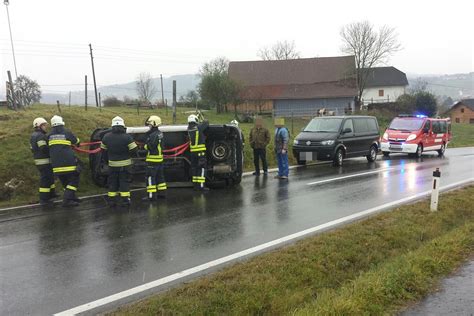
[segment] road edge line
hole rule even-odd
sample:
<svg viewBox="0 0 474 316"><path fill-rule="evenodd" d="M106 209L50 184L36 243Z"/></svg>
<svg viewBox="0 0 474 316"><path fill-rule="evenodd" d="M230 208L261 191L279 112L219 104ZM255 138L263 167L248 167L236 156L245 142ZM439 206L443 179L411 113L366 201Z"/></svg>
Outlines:
<svg viewBox="0 0 474 316"><path fill-rule="evenodd" d="M397 205L402 205L420 199L431 194L431 189L417 194L384 204L353 214L291 234L226 256L208 262L167 276L111 295L55 314L55 316L74 315L80 314L120 300L152 289L183 278L224 264L249 255L257 253L263 250L287 243L315 233L366 217L370 215L393 207ZM465 180L457 182L441 187L439 191L445 191L466 185L474 181L474 177Z"/></svg>

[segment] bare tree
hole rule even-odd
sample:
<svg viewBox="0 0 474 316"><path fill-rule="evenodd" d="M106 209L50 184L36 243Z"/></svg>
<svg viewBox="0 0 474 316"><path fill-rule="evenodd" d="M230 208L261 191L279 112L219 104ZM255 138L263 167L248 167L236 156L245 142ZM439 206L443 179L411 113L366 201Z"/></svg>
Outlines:
<svg viewBox="0 0 474 316"><path fill-rule="evenodd" d="M41 90L39 84L35 81L24 75L21 75L15 80L14 85L15 93L15 97L17 101L22 106L29 106L35 102L39 102L41 98Z"/></svg>
<svg viewBox="0 0 474 316"><path fill-rule="evenodd" d="M136 84L136 88L139 99L149 104L151 103L151 100L157 92L157 90L155 86L154 85L153 80L150 74L145 72L139 74L137 78Z"/></svg>
<svg viewBox="0 0 474 316"><path fill-rule="evenodd" d="M284 60L295 59L300 58L300 53L296 49L294 41L290 42L285 40L286 41L280 42L280 41L276 43L270 47L264 47L258 52L258 56L263 60Z"/></svg>
<svg viewBox="0 0 474 316"><path fill-rule="evenodd" d="M362 21L349 24L343 27L340 32L341 37L343 41L342 52L355 56L356 68L356 81L358 89L358 100L361 100L371 68L379 64L388 62L390 57L401 48L394 27L382 26L377 32L369 21Z"/></svg>

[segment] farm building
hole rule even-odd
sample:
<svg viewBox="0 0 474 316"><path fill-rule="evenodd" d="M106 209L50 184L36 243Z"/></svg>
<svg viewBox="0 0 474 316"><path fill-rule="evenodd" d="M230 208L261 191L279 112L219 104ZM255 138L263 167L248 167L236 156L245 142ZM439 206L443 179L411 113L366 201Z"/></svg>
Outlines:
<svg viewBox="0 0 474 316"><path fill-rule="evenodd" d="M474 98L470 98L472 99L466 99L456 102L448 112L451 118L451 121L455 123L465 123L474 124Z"/></svg>
<svg viewBox="0 0 474 316"><path fill-rule="evenodd" d="M401 95L406 93L406 89L408 86L408 82L406 74L394 67L373 67L375 68L365 69L365 70L369 71L367 78L366 83L362 97L362 101L364 104L373 103L388 103L393 102Z"/></svg>
<svg viewBox="0 0 474 316"><path fill-rule="evenodd" d="M354 77L355 69L354 56L342 56L338 57L307 58L288 60L260 61L247 61L229 62L229 76L242 84L243 90L241 94L242 103L237 106L238 112L251 112L255 113L268 112L273 112L275 116L313 116L320 110L332 111L336 114L341 114L354 109L354 100L357 95Z"/></svg>

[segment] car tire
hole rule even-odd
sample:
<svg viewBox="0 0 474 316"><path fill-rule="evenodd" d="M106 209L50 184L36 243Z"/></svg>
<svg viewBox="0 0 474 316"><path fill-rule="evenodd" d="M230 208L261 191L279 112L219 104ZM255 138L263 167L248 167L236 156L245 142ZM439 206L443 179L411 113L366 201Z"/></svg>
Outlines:
<svg viewBox="0 0 474 316"><path fill-rule="evenodd" d="M445 151L446 147L445 143L443 143L441 149L436 152L438 152L438 156L440 157L444 156Z"/></svg>
<svg viewBox="0 0 474 316"><path fill-rule="evenodd" d="M344 152L342 148L338 148L336 152L333 161L334 166L335 166L339 167L343 165Z"/></svg>
<svg viewBox="0 0 474 316"><path fill-rule="evenodd" d="M306 161L305 160L301 160L297 159L297 164L300 165L306 165Z"/></svg>
<svg viewBox="0 0 474 316"><path fill-rule="evenodd" d="M417 147L416 151L413 156L416 158L421 158L423 151L423 145L421 144L420 143Z"/></svg>
<svg viewBox="0 0 474 316"><path fill-rule="evenodd" d="M382 152L384 157L389 157L390 156L390 152L383 151L385 152Z"/></svg>
<svg viewBox="0 0 474 316"><path fill-rule="evenodd" d="M368 162L372 162L376 161L377 157L377 147L374 145L372 145L370 149L369 155L366 156L366 157L368 161Z"/></svg>

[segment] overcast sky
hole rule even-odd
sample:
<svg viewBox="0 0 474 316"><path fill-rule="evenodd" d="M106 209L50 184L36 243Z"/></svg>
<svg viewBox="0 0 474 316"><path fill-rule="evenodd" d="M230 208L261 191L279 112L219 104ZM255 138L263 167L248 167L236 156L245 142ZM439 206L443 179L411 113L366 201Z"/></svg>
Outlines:
<svg viewBox="0 0 474 316"><path fill-rule="evenodd" d="M403 49L392 57L390 64L407 73L436 74L469 72L474 71L474 40L472 16L473 4L469 1L402 1L274 1L212 1L78 0L10 0L9 9L19 74L25 74L41 83L44 92L55 92L66 91L75 87L79 90L86 74L92 79L88 44L92 43L95 55L97 83L103 85L133 81L139 72L148 71L154 76L195 73L202 63L218 56L224 56L232 60L255 60L259 49L281 40L293 41L303 57L328 56L340 55L341 42L339 32L342 26L348 23L367 19L377 27L386 24L396 28ZM14 72L8 28L6 9L3 5L0 9L0 25L1 81L5 82L7 68ZM0 93L5 91L4 84L0 84Z"/></svg>

